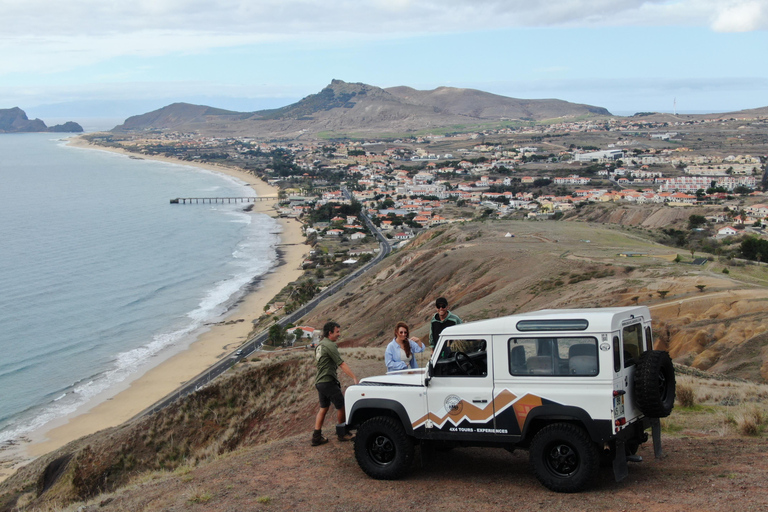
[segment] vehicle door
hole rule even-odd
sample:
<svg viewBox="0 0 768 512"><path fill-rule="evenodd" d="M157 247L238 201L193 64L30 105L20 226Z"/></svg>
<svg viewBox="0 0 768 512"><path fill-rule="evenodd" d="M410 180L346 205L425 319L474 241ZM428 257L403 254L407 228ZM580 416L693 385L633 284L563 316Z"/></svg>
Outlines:
<svg viewBox="0 0 768 512"><path fill-rule="evenodd" d="M645 339L645 330L642 323L642 317L622 321L621 331L613 334L614 378L614 421L618 421L620 425L631 421L642 414L640 410L634 406L634 401L626 398L634 396L634 377L636 366L640 356L652 342Z"/></svg>
<svg viewBox="0 0 768 512"><path fill-rule="evenodd" d="M438 438L448 439L453 437L470 438L480 438L493 435L494 422L493 401L492 349L490 337L441 337L432 360L433 368L432 377L427 388L428 413L427 432Z"/></svg>

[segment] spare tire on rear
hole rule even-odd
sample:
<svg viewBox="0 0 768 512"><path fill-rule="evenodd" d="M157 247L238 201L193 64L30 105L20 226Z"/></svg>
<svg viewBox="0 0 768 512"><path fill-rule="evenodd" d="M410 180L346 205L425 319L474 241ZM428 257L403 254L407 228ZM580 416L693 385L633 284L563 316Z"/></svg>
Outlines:
<svg viewBox="0 0 768 512"><path fill-rule="evenodd" d="M651 350L643 353L638 360L634 376L634 398L638 407L644 415L654 418L660 418L669 416L673 408L675 399L675 374L673 364L667 351Z"/></svg>

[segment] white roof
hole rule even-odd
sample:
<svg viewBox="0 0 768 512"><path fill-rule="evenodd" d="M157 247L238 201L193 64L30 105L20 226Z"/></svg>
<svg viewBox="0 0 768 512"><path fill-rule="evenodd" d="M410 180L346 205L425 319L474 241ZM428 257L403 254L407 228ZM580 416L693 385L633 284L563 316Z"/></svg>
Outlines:
<svg viewBox="0 0 768 512"><path fill-rule="evenodd" d="M490 319L464 323L446 328L442 331L441 336L462 336L525 333L524 334L547 332L567 333L608 332L620 329L622 321L629 319L641 317L648 322L651 318L649 309L644 306L633 306L631 307L568 309L549 309ZM545 331L541 330L529 331L518 331L517 326L518 322L525 320L583 320L589 322L586 330L565 331L561 330Z"/></svg>

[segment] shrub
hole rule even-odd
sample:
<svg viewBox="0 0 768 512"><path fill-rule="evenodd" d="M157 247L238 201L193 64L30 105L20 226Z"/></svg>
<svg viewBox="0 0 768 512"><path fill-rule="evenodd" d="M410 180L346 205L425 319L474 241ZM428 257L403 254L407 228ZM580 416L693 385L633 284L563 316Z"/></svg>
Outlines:
<svg viewBox="0 0 768 512"><path fill-rule="evenodd" d="M679 404L683 407L689 408L694 406L696 401L695 392L692 386L687 384L679 383L676 387L676 397Z"/></svg>
<svg viewBox="0 0 768 512"><path fill-rule="evenodd" d="M736 421L741 435L754 436L760 435L765 419L764 413L754 404L752 407L741 412Z"/></svg>
<svg viewBox="0 0 768 512"><path fill-rule="evenodd" d="M211 493L207 491L202 491L197 488L190 488L187 493L187 498L188 502L193 503L206 503L210 501L213 497Z"/></svg>

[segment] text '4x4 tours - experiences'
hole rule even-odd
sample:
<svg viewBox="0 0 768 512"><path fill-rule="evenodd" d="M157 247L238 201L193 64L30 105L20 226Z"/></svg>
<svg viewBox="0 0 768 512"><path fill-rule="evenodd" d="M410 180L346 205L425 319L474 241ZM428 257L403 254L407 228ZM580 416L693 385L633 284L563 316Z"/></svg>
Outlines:
<svg viewBox="0 0 768 512"><path fill-rule="evenodd" d="M342 434L356 429L355 456L362 470L375 479L397 479L410 469L416 444L434 443L445 449L455 446L496 446L508 449L528 449L532 470L543 485L556 492L580 492L596 475L601 463L612 465L617 482L628 475L628 462L639 461L638 447L649 439L647 430L651 430L656 457L661 456L660 419L671 414L675 398L675 377L671 358L666 351L653 350L650 310L646 307L615 308L546 310L462 324L444 329L426 368L400 371L367 378L346 390L346 423L336 427Z"/></svg>

